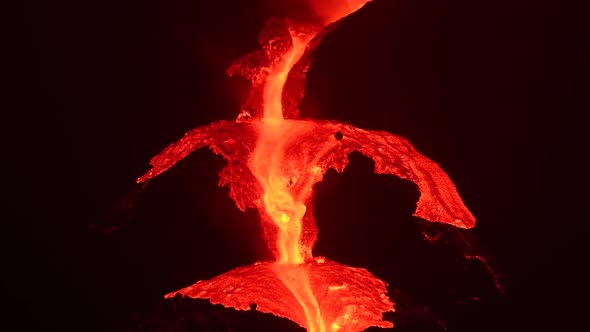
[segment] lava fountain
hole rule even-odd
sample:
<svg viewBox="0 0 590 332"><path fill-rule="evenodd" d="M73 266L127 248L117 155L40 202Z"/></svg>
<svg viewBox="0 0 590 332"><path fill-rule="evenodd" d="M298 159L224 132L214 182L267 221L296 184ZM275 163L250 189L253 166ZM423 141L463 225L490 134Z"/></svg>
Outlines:
<svg viewBox="0 0 590 332"><path fill-rule="evenodd" d="M270 19L259 35L260 48L237 61L228 70L228 75L240 75L251 81L251 91L235 121L222 120L192 130L151 159L152 168L136 181L143 183L161 174L195 150L206 147L225 158L227 164L220 172L219 186L229 186L230 195L239 209L258 208L265 239L275 259L239 268L166 295L170 297L180 294L195 298L209 299L211 303L246 311L255 302L257 310L289 319L311 332L342 331L361 331L371 326L392 327L393 323L383 320L383 313L395 310L386 293L386 284L364 269L342 265L311 254L318 233L310 203L314 186L331 167L341 173L348 163L347 154L358 151L374 160L376 173L390 174L415 182L421 194L414 215L432 221L447 223L462 228L472 228L476 220L464 205L451 180L438 165L421 154L405 139L386 132L365 130L342 123L324 120L299 120L297 107L304 93L305 77L314 51L326 33L337 26L339 20L364 5L365 0L350 0L328 10L318 9L323 24L319 26L307 25L284 19Z"/></svg>

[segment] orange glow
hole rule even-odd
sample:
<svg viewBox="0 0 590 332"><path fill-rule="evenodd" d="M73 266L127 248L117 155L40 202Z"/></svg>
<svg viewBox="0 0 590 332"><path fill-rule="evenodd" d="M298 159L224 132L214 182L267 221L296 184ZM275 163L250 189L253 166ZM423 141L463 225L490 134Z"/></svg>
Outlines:
<svg viewBox="0 0 590 332"><path fill-rule="evenodd" d="M213 303L246 311L255 301L258 310L290 319L312 332L343 331L361 331L371 326L392 327L393 323L382 320L382 313L395 310L386 293L386 285L364 269L345 266L311 255L317 232L310 205L314 186L331 167L341 173L348 162L348 153L359 151L375 160L375 172L394 175L414 182L421 193L415 215L428 220L447 223L464 228L474 227L475 219L464 205L452 182L439 166L418 152L407 140L386 132L365 130L333 121L297 120L295 106L303 95L305 73L311 60L311 54L323 36L334 24L321 30L282 20L270 20L260 36L261 49L239 60L228 69L228 75L242 75L252 82L251 94L244 104L237 121L220 121L190 131L151 160L152 169L137 180L139 184L156 177L195 150L206 146L224 157L229 164L220 172L219 186L229 185L231 197L242 211L251 206L259 209L266 241L275 258L275 262L265 262L239 268L207 281L202 281L166 296L177 294L208 299ZM363 6L364 0L313 2L315 13L326 24L334 22Z"/></svg>

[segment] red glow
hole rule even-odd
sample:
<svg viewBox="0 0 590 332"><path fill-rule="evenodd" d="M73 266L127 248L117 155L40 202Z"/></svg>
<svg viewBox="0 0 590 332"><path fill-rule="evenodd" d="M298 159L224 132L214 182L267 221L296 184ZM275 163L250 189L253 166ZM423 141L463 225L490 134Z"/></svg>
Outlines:
<svg viewBox="0 0 590 332"><path fill-rule="evenodd" d="M304 26L284 20L270 20L260 36L261 49L242 58L229 68L228 75L242 75L252 81L252 91L236 121L220 121L190 131L151 160L152 169L137 180L141 183L157 176L196 149L207 146L227 160L228 164L220 173L219 186L229 185L231 196L239 208L256 207L260 212L265 238L276 260L239 268L207 281L200 281L194 285L168 295L181 294L198 298L208 298L213 303L244 310L255 301L258 310L291 319L309 331L360 331L370 326L390 327L393 323L382 321L382 313L393 310L393 303L387 298L385 284L363 269L349 267L321 259L314 259L312 252L317 232L311 209L312 188L331 167L340 173L348 163L347 155L356 150L375 160L375 173L391 174L415 182L421 194L414 215L428 220L441 222L464 228L473 228L475 220L463 203L450 179L438 165L421 154L405 139L386 132L365 130L333 121L297 120L297 105L303 95L305 74L311 60L311 54L325 34L334 24L322 29ZM327 25L361 7L366 1L351 1L334 3L336 7L325 7L325 3L313 2L316 13Z"/></svg>

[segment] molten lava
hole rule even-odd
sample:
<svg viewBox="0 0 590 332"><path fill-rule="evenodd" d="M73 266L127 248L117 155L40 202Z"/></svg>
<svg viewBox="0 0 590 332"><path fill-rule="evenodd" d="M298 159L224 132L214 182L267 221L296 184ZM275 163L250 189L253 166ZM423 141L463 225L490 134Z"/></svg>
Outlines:
<svg viewBox="0 0 590 332"><path fill-rule="evenodd" d="M227 165L220 173L219 186L229 185L231 198L242 211L251 206L259 210L265 238L275 258L275 262L264 262L236 269L207 281L203 281L165 296L170 297L178 293L195 298L209 299L212 303L243 310L256 302L258 310L290 319L310 331L361 331L371 326L390 327L394 324L382 320L382 313L394 310L393 304L386 295L386 285L364 269L345 266L322 258L313 258L312 251L317 232L310 203L314 186L331 167L340 173L348 163L347 155L353 151L359 151L375 160L375 172L394 175L414 182L421 193L415 215L428 220L447 223L464 228L473 227L475 220L463 203L450 179L438 165L422 155L405 139L386 132L365 130L333 121L297 120L297 106L304 92L305 74L311 62L311 55L325 34L336 26L334 22L361 7L366 1L350 0L345 5L330 11L317 7L325 27L306 26L285 20L270 20L260 35L261 49L242 58L228 69L228 75L242 75L252 82L251 92L236 121L220 121L190 131L151 160L152 169L136 181L140 183L156 177L195 150L206 146L227 159Z"/></svg>

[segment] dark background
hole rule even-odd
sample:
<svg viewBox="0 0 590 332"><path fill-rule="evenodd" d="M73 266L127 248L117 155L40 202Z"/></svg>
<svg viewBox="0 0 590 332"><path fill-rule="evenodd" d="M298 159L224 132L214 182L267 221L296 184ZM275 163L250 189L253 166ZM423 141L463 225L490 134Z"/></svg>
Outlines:
<svg viewBox="0 0 590 332"><path fill-rule="evenodd" d="M437 162L450 176L478 223L467 233L469 246L482 253L504 281L505 295L494 294L478 272L470 279L460 271L463 243L454 234L436 250L418 236L433 226L411 217L418 193L414 185L393 177L372 175L370 161L356 155L344 175L330 173L318 187L315 203L320 237L315 253L340 262L365 267L390 284L392 299L403 307L396 323L414 315L424 322L442 320L450 331L472 331L551 328L559 331L581 323L584 252L587 217L580 202L585 195L581 159L586 150L580 114L588 109L586 28L582 7L558 1L476 1L376 0L348 18L323 41L308 75L308 91L301 105L303 117L343 120L362 128L384 130L406 137L425 155ZM2 247L3 320L12 330L99 331L137 330L149 320L174 321L193 314L178 310L193 305L210 316L226 317L242 327L257 321L273 321L270 315L243 316L206 305L185 303L176 307L162 300L162 294L270 256L261 240L256 211L240 212L217 182L216 173L225 163L207 150L198 151L140 192L133 181L147 169L149 159L190 129L221 119L234 119L249 87L243 80L225 77L225 68L256 47L257 34L269 16L284 16L296 2L228 1L105 1L61 1L39 4L24 2L17 12L15 77L10 79L4 123L5 208ZM481 300L462 301L473 294Z"/></svg>

